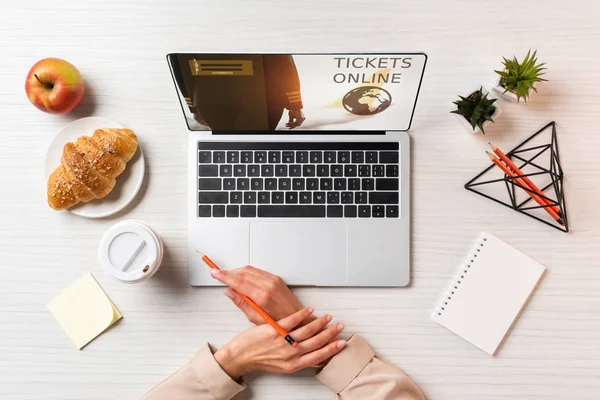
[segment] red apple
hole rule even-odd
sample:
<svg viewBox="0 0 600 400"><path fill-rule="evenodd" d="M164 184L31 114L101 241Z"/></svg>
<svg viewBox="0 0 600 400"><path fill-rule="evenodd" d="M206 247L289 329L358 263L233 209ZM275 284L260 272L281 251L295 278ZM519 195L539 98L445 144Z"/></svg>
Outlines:
<svg viewBox="0 0 600 400"><path fill-rule="evenodd" d="M47 58L39 61L32 66L27 76L25 84L25 90L29 99L32 104L42 111L54 114L64 114L69 112L75 108L80 102L84 93L84 84L80 73L75 66L64 60L56 58Z"/></svg>

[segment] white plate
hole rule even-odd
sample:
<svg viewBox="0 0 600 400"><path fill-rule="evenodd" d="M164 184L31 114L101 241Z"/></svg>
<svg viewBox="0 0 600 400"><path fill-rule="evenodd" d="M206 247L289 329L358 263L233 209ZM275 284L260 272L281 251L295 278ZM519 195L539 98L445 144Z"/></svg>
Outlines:
<svg viewBox="0 0 600 400"><path fill-rule="evenodd" d="M76 215L89 218L100 218L109 216L122 210L133 200L141 187L144 178L145 162L141 147L138 142L138 148L132 159L128 162L125 171L117 177L115 187L108 196L85 203L81 202L67 210ZM89 117L76 120L67 125L58 132L48 148L45 160L45 175L47 180L52 172L59 166L64 146L67 142L74 142L81 136L91 136L95 130L103 127L124 128L121 124L105 118L97 117Z"/></svg>

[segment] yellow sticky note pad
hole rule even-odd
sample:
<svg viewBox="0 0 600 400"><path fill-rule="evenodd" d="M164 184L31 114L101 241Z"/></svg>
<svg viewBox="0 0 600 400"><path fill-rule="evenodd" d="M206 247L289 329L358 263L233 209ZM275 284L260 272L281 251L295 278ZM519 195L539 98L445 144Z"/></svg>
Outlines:
<svg viewBox="0 0 600 400"><path fill-rule="evenodd" d="M87 274L48 304L48 308L78 349L82 348L123 317L91 274Z"/></svg>

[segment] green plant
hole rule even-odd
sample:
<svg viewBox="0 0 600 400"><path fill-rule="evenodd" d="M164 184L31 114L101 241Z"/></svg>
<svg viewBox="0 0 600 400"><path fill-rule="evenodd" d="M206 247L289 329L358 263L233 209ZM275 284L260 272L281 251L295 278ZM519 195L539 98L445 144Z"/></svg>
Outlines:
<svg viewBox="0 0 600 400"><path fill-rule="evenodd" d="M526 102L529 95L529 90L532 89L537 92L534 83L547 80L542 78L545 63L537 64L536 49L532 55L530 49L521 64L514 55L512 61L503 57L504 71L494 70L501 77L499 85L505 89L504 94L508 91L514 93L517 97L517 103L522 97Z"/></svg>
<svg viewBox="0 0 600 400"><path fill-rule="evenodd" d="M493 104L497 99L488 99L488 94L483 92L483 88L481 86L480 89L472 93L467 97L459 96L460 99L453 102L457 107L457 109L450 112L463 116L468 121L474 130L477 126L485 135L483 124L486 121L494 122L492 116L496 110L496 108Z"/></svg>

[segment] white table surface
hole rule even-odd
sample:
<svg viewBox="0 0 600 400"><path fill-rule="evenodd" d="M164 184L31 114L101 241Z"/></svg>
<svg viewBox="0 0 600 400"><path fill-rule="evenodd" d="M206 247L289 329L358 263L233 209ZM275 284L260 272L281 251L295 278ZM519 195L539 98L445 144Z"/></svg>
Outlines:
<svg viewBox="0 0 600 400"><path fill-rule="evenodd" d="M106 0L93 2L5 1L0 16L0 365L0 399L134 399L185 363L207 339L218 345L249 325L219 289L189 288L186 279L186 131L164 55L174 51L371 51L422 50L430 55L411 134L413 146L412 199L413 287L398 289L296 289L301 301L346 323L348 332L360 332L379 352L409 373L429 399L451 400L514 399L597 399L600 388L600 141L597 115L600 105L598 72L600 31L597 2L556 0L483 2L431 0L423 1L254 1L158 1L151 2ZM45 151L55 132L70 120L89 115L105 116L128 126L138 134L148 162L146 182L134 205L113 218L92 221L47 207L43 163ZM492 231L548 267L548 273L496 357L492 358L431 321L430 310L480 230ZM508 149L551 120L556 119L572 233L563 234L464 190L463 184L484 166L487 139ZM491 82L502 56L523 56L529 47L539 50L539 59L547 62L549 83L539 85L539 95L526 105L502 102L504 113L486 137L467 134L447 112L456 96L478 84ZM149 223L164 239L167 255L162 269L149 282L124 286L103 273L95 255L101 235L113 222L132 217ZM93 272L125 318L82 351L76 350L46 308L47 302L86 272ZM82 71L88 89L82 105L69 116L53 116L37 111L24 94L24 78L32 63L48 55L68 59ZM309 375L289 377L253 375L246 399L330 399L333 395Z"/></svg>

